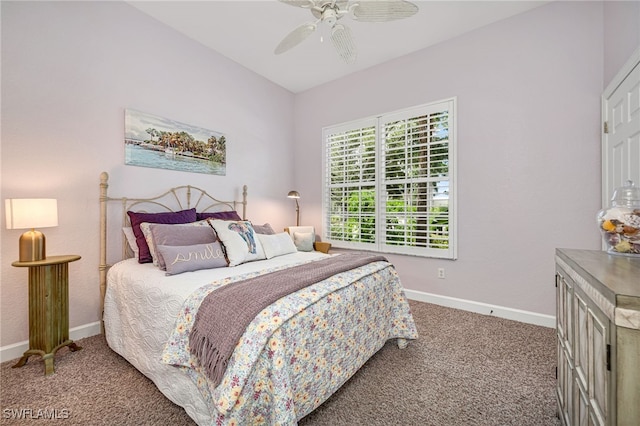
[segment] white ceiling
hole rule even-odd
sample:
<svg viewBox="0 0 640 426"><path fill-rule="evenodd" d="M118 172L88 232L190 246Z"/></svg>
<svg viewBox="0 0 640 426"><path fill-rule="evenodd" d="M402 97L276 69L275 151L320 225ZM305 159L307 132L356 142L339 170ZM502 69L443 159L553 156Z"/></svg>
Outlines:
<svg viewBox="0 0 640 426"><path fill-rule="evenodd" d="M358 57L355 63L347 65L339 58L325 32L324 42L320 41L321 28L296 47L280 55L274 55L273 51L285 35L302 24L315 21L309 10L282 3L276 0L250 1L246 0L224 1L128 1L136 8L294 93L300 92L324 83L410 53L542 5L550 1L453 1L413 0L419 7L419 13L407 19L383 23L357 22L347 15L339 21L352 29L358 51Z"/></svg>

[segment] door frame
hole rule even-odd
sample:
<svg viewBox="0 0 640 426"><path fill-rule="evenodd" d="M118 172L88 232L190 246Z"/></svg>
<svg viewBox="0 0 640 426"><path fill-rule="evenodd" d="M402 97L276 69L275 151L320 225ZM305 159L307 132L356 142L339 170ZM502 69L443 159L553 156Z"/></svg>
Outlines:
<svg viewBox="0 0 640 426"><path fill-rule="evenodd" d="M608 173L607 164L604 160L606 156L606 135L604 127L604 123L607 119L607 101L615 91L640 62L640 47L633 52L631 56L624 65L613 78L603 92L601 99L601 174L601 198L602 208L607 208L609 204L611 196L606 185Z"/></svg>

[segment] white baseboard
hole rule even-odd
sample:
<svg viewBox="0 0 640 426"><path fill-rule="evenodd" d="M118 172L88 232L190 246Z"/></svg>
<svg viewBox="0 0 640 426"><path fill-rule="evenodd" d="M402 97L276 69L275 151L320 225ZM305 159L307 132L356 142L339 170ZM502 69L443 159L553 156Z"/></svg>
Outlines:
<svg viewBox="0 0 640 426"><path fill-rule="evenodd" d="M406 296L410 299L463 310L486 315L493 315L498 317L517 321L551 328L555 328L555 316L547 315L532 312L472 301L418 291L405 289ZM20 358L29 347L29 342L26 341L0 347L0 362L3 362L15 359ZM71 340L77 340L95 335L100 334L100 321L72 328L69 331L69 336Z"/></svg>
<svg viewBox="0 0 640 426"><path fill-rule="evenodd" d="M546 327L555 328L556 324L555 316L548 315L489 304L468 300L433 294L412 290L405 289L405 293L408 299L425 302L447 307L459 309L476 313L488 315L493 315L498 317L517 321Z"/></svg>
<svg viewBox="0 0 640 426"><path fill-rule="evenodd" d="M0 362L3 362L16 359L22 357L23 353L29 349L29 341L25 341L1 347L0 348ZM77 340L95 335L100 334L100 321L91 323L69 329L69 338L74 341Z"/></svg>

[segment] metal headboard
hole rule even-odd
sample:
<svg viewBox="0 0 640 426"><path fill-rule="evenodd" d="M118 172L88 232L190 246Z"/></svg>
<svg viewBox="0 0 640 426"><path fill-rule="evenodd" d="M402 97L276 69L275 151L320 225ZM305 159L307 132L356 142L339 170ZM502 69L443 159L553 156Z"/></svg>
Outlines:
<svg viewBox="0 0 640 426"><path fill-rule="evenodd" d="M100 279L101 313L104 309L104 301L106 290L106 279L107 271L110 266L107 262L107 203L112 202L120 202L122 211L122 227L131 225L126 211L149 212L166 212L177 211L194 208L199 212L212 212L236 210L246 221L247 193L247 185L242 186L242 201L226 201L215 198L203 189L189 185L185 185L171 188L162 194L149 198L111 197L107 195L109 174L103 171L100 175L100 244L99 271ZM122 258L131 257L128 250L127 241L123 237L122 252ZM241 207L241 211L237 210Z"/></svg>

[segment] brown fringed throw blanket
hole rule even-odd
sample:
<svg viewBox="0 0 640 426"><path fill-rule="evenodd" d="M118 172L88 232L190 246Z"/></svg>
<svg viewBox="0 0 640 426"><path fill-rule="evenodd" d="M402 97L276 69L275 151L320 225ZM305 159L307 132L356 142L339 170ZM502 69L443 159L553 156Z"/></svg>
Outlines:
<svg viewBox="0 0 640 426"><path fill-rule="evenodd" d="M228 284L215 290L204 298L198 310L189 338L190 352L197 357L207 375L217 386L225 373L228 361L240 338L251 321L265 308L279 299L305 287L319 282L339 273L377 261L387 261L383 256L364 253L345 253L333 257L262 275L238 282Z"/></svg>

